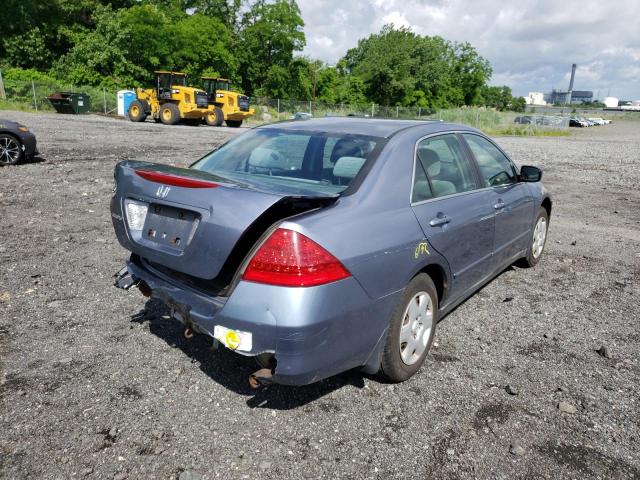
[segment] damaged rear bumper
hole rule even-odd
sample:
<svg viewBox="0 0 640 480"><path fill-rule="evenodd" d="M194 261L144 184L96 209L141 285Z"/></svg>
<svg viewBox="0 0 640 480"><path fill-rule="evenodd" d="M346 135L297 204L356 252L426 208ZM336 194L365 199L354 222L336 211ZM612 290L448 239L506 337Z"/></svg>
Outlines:
<svg viewBox="0 0 640 480"><path fill-rule="evenodd" d="M249 351L234 350L239 354L253 356L268 352L275 354L276 365L271 381L282 384L295 385L309 384L355 367L372 364L376 368L376 353L383 342L390 313L397 299L393 295L378 301L372 301L353 277L317 287L301 288L278 287L250 282L240 281L229 297L208 295L180 283L156 270L144 261L132 257L132 261L127 262L126 273L120 272L122 288L142 281L148 287L152 297L160 299L172 309L175 317L196 330L215 338L216 327L251 334L251 346Z"/></svg>

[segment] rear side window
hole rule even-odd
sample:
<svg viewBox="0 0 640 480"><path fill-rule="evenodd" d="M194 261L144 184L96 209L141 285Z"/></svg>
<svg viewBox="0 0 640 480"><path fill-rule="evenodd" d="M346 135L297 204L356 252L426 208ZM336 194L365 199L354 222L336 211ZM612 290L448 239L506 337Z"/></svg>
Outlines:
<svg viewBox="0 0 640 480"><path fill-rule="evenodd" d="M478 188L472 167L464 155L458 138L454 135L443 135L435 137L431 137L423 140L417 145L412 201L416 202L435 197L440 197L468 191Z"/></svg>
<svg viewBox="0 0 640 480"><path fill-rule="evenodd" d="M475 158L480 170L481 175L486 187L492 187L510 184L516 182L516 175L512 164L506 156L492 143L483 137L476 135L464 134L464 137Z"/></svg>

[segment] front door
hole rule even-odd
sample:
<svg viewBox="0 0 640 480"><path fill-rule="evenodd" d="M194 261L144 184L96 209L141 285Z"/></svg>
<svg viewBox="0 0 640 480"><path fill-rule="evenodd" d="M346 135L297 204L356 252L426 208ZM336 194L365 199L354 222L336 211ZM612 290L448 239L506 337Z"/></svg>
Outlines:
<svg viewBox="0 0 640 480"><path fill-rule="evenodd" d="M495 231L493 253L497 265L505 266L516 260L520 255L524 255L531 236L532 221L534 213L534 201L529 187L526 183L518 182L515 166L491 141L479 135L471 134L464 134L463 136L478 165L481 179L485 187L491 188L492 193L491 202L495 217Z"/></svg>
<svg viewBox="0 0 640 480"><path fill-rule="evenodd" d="M464 294L482 282L492 271L491 264L494 230L494 214L491 204L492 190L480 189L474 167L467 157L457 135L447 134L427 138L418 143L415 163L412 208L430 245L447 260L453 277L450 289L452 300Z"/></svg>

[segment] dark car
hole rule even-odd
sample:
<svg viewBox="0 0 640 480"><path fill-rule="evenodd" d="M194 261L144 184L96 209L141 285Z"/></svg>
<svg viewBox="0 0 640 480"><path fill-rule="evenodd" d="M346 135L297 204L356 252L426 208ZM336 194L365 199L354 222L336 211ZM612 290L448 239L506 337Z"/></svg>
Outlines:
<svg viewBox="0 0 640 480"><path fill-rule="evenodd" d="M263 369L253 374L252 383L308 384L358 366L395 382L407 379L420 368L432 343L438 320L515 261L533 267L542 256L552 204L536 166L516 166L497 144L478 130L451 123L349 118L326 118L261 126L231 140L186 169L138 161L119 162L115 170L116 187L110 210L118 240L132 255L116 281L122 289L137 284L143 294L162 300L185 326L187 339L194 331L208 335L239 354L256 358Z"/></svg>
<svg viewBox="0 0 640 480"><path fill-rule="evenodd" d="M0 119L0 165L14 165L26 160L28 161L32 160L34 156L38 154L35 135L29 131L28 127L16 122L8 120Z"/></svg>
<svg viewBox="0 0 640 480"><path fill-rule="evenodd" d="M569 121L569 126L572 127L585 127L588 125L587 124L577 117L571 117Z"/></svg>

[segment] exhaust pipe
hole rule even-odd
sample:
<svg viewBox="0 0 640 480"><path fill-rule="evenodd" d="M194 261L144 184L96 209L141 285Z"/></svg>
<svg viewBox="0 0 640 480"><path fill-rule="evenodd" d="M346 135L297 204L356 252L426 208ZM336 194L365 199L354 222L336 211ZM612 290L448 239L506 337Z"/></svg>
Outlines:
<svg viewBox="0 0 640 480"><path fill-rule="evenodd" d="M272 377L273 373L272 369L267 368L263 368L250 375L248 380L251 388L255 390L272 382Z"/></svg>
<svg viewBox="0 0 640 480"><path fill-rule="evenodd" d="M184 332L184 337L188 340L192 339L194 335L193 329L190 326L186 328Z"/></svg>

